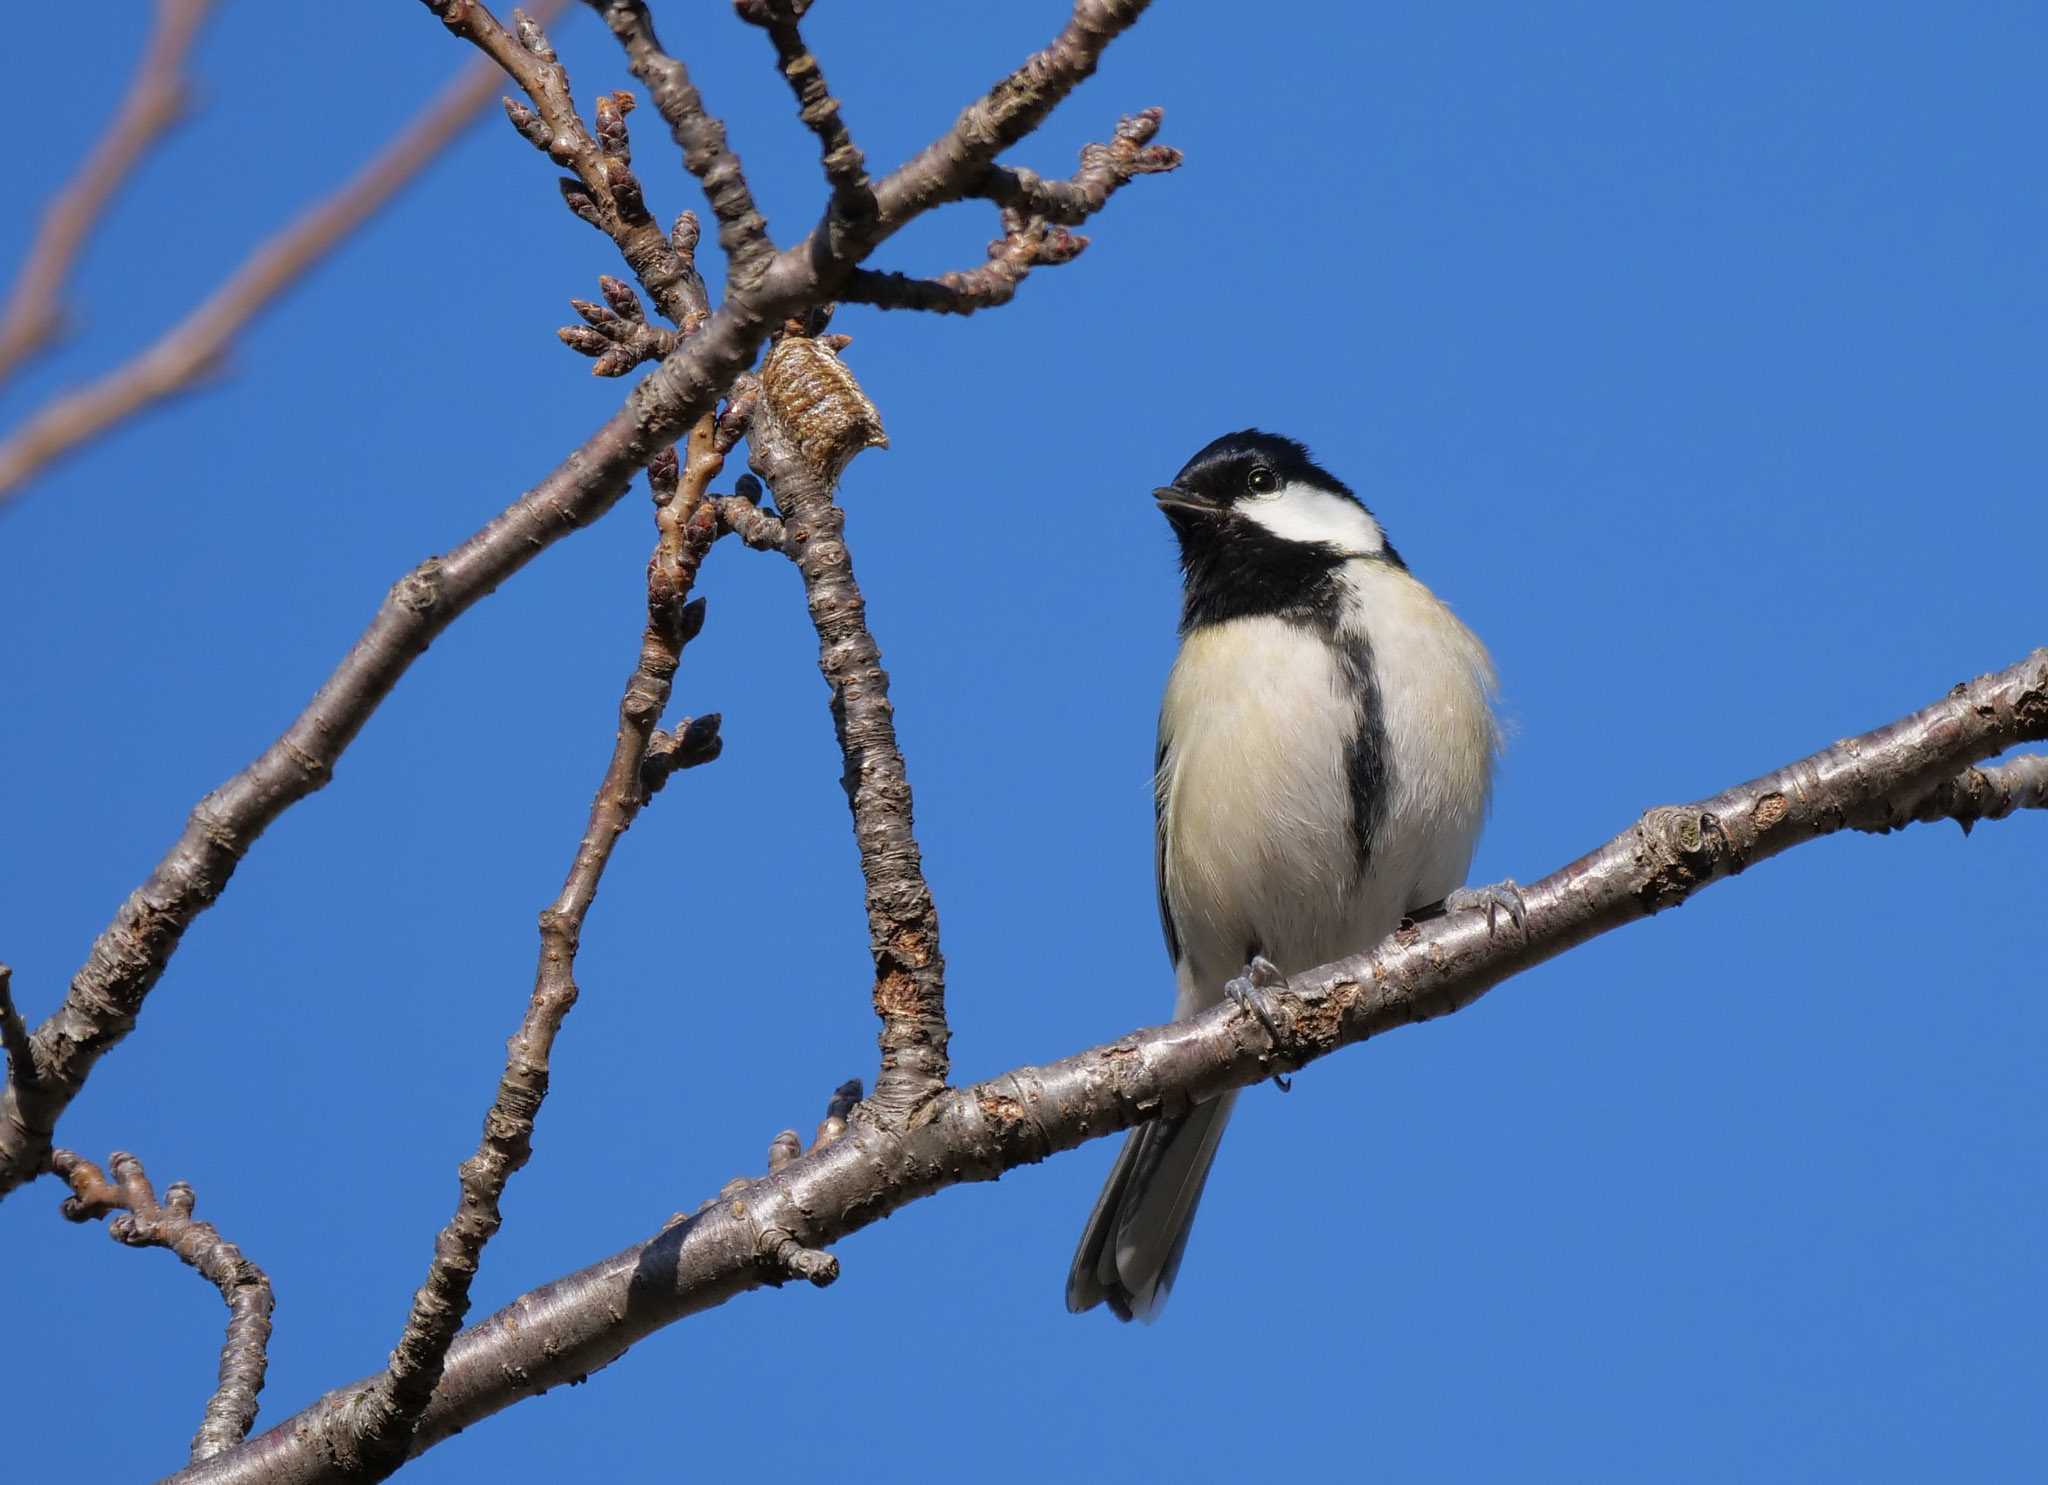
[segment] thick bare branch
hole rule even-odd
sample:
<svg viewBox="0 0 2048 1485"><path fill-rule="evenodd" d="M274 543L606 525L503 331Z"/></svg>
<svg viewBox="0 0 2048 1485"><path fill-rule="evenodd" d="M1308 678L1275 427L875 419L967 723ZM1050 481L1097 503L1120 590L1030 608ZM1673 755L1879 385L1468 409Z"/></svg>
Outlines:
<svg viewBox="0 0 2048 1485"><path fill-rule="evenodd" d="M61 1149L53 1154L52 1166L73 1191L60 1208L66 1218L80 1223L120 1212L107 1226L110 1237L132 1247L165 1247L215 1285L231 1312L220 1358L217 1389L208 1402L188 1456L195 1465L241 1444L253 1424L267 1369L267 1351L274 1301L270 1280L211 1224L194 1218L195 1195L189 1183L173 1182L160 1201L139 1159L122 1151L111 1155L112 1181L95 1163Z"/></svg>
<svg viewBox="0 0 2048 1485"><path fill-rule="evenodd" d="M684 64L663 50L642 0L586 0L602 16L626 52L630 71L645 87L683 154L685 166L700 181L719 227L719 242L728 259L730 284L741 291L757 288L776 252L737 157L728 145L723 123L707 109Z"/></svg>
<svg viewBox="0 0 2048 1485"><path fill-rule="evenodd" d="M391 1358L383 1383L362 1399L343 1449L358 1478L384 1479L405 1460L414 1428L440 1378L448 1346L461 1326L484 1248L501 1224L500 1199L511 1177L530 1160L535 1123L548 1090L551 1046L579 994L574 972L582 927L615 847L653 792L675 769L708 761L717 755L717 721L687 723L672 735L657 731L684 648L701 628L705 603L689 598L699 566L719 532L716 516L703 494L725 459L717 446L715 417L706 413L692 432L680 481L673 449L649 468L656 501L657 541L648 569L647 613L637 665L622 694L615 746L591 807L586 828L561 891L540 916L541 943L534 987L522 1023L508 1043L506 1064L476 1152L461 1166L459 1208L437 1237L433 1261Z"/></svg>
<svg viewBox="0 0 2048 1485"><path fill-rule="evenodd" d="M499 87L497 68L481 62L467 69L418 115L371 161L340 188L255 249L207 299L144 351L115 371L43 406L0 442L0 510L48 463L160 400L197 386L217 367L236 336L279 295L307 273L408 183L454 138ZM536 10L557 11L567 0L541 0Z"/></svg>
<svg viewBox="0 0 2048 1485"><path fill-rule="evenodd" d="M2048 734L2048 648L2005 671L1973 680L1921 711L1693 805L1653 809L1608 843L1525 889L1522 927L1491 927L1483 909L1446 915L1398 931L1373 951L1311 971L1266 995L1279 1046L1256 1016L1229 1002L1195 1019L1139 1031L1064 1060L941 1094L909 1129L856 1121L839 1138L642 1243L528 1293L458 1337L413 1445L422 1450L518 1400L597 1371L654 1330L787 1275L761 1250L765 1233L817 1250L943 1188L1000 1174L1387 1031L1458 1010L1501 981L1602 933L1682 903L1703 888L1795 845L1848 828L1882 832L1912 820L1975 761ZM339 1389L235 1452L175 1478L214 1485L306 1485L335 1478L324 1452L366 1382Z"/></svg>
<svg viewBox="0 0 2048 1485"><path fill-rule="evenodd" d="M157 0L155 26L129 89L102 137L46 210L0 317L0 384L56 335L62 321L65 290L82 247L110 200L145 153L176 124L184 110L189 87L184 74L186 58L214 0Z"/></svg>
<svg viewBox="0 0 2048 1485"><path fill-rule="evenodd" d="M782 342L763 374L764 394L749 436L750 464L771 489L782 519L783 549L798 565L819 643L819 667L830 689L832 718L844 761L842 783L850 805L862 871L875 975L872 998L880 1021L881 1064L870 1106L885 1122L900 1125L945 1087L949 1069L943 962L936 907L922 872L906 766L896 740L887 674L871 631L844 536L845 512L833 499L837 475L861 439L872 407L828 347L793 337ZM784 363L805 368L777 377Z"/></svg>

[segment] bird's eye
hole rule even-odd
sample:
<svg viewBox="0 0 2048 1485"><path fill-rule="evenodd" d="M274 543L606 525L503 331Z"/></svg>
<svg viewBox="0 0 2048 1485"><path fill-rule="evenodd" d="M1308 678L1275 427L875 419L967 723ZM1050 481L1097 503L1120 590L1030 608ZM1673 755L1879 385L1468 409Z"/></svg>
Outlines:
<svg viewBox="0 0 2048 1485"><path fill-rule="evenodd" d="M1272 493L1278 490L1280 483L1273 471L1263 465L1252 468L1248 476L1248 486L1251 491L1258 494Z"/></svg>

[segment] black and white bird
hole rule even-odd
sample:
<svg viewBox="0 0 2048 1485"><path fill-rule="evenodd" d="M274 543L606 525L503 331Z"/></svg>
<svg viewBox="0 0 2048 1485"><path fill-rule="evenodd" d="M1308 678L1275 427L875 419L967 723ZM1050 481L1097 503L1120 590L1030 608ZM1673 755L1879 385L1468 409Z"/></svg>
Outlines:
<svg viewBox="0 0 2048 1485"><path fill-rule="evenodd" d="M1498 743L1492 663L1483 645L1405 565L1364 503L1293 440L1250 429L1215 439L1154 496L1178 538L1185 587L1178 650L1160 710L1156 778L1156 872L1162 924L1178 981L1177 1019L1218 1005L1229 983L1260 957L1286 976L1373 946L1413 911L1448 899L1449 906L1519 905L1511 886L1460 893L1486 811ZM1128 1138L1089 1219L1067 1281L1067 1306L1078 1313L1105 1301L1120 1319L1152 1319L1166 1300L1235 1096L1234 1092L1137 1127Z"/></svg>

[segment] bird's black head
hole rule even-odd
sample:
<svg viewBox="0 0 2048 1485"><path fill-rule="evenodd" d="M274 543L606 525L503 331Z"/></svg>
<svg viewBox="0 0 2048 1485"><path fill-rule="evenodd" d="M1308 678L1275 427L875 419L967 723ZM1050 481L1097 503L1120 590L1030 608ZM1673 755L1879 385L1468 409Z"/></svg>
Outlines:
<svg viewBox="0 0 2048 1485"><path fill-rule="evenodd" d="M1155 497L1179 539L1184 582L1183 629L1259 614L1308 619L1326 613L1334 598L1335 575L1345 562L1359 558L1404 566L1369 511L1347 486L1315 462L1299 441L1252 429L1221 436L1197 453Z"/></svg>

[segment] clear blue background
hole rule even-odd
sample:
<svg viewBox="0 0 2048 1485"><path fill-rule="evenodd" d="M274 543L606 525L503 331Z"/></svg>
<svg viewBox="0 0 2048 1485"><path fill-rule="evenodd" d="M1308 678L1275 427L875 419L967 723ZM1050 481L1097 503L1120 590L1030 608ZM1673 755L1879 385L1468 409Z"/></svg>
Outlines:
<svg viewBox="0 0 2048 1485"><path fill-rule="evenodd" d="M891 672L945 939L960 1078L1073 1052L1165 1014L1171 993L1154 922L1147 771L1177 597L1169 538L1146 493L1214 433L1253 423L1301 435L1368 496L1413 564L1493 645L1515 730L1478 875L1535 878L1626 826L1643 807L1701 796L1912 709L2048 640L2040 9L2029 5L1732 7L1162 4L1017 159L1053 174L1127 109L1159 102L1186 168L1121 194L1083 257L975 320L843 315L894 447L859 460L844 489L859 568ZM664 1332L588 1384L519 1406L432 1452L408 1478L976 1478L1783 1479L2015 1478L2048 1449L2042 818L1820 842L1515 981L1464 1015L1371 1043L1245 1099L1165 1321L1145 1330L1063 1313L1059 1288L1108 1145L925 1202L843 1244L838 1287L756 1294ZM297 710L403 570L464 537L569 451L623 395L551 339L613 251L559 206L547 163L492 120L239 343L225 378L57 468L0 523L0 950L38 1018L201 793L242 766ZM280 1307L262 1425L382 1363L444 1217L533 976L535 912L557 889L606 754L638 627L650 525L639 493L474 610L420 661L319 793L261 841L61 1128L68 1146L139 1151L275 1276ZM793 571L733 545L707 565L711 620L680 678L678 710L725 712L726 757L668 790L625 842L592 917L549 1105L476 1290L481 1312L694 1206L873 1060L858 882L821 683ZM0 399L4 422L173 321L261 236L360 162L466 54L419 5L287 6L228 3L200 47L201 111L121 197L76 283L80 334ZM179 1464L216 1363L219 1300L173 1261L61 1223L49 1181L0 1205L9 1462L19 1477L143 1478ZM875 165L899 161L1061 22L1062 4L840 3L808 26ZM1 263L124 85L147 7L127 4L97 34L52 6L9 17L15 140ZM818 172L763 41L720 6L665 2L664 29L722 112L784 241L814 218ZM918 227L883 258L918 271L979 262L993 213L968 204ZM584 14L557 31L582 96L626 82L609 38ZM651 114L638 115L639 164L663 212L696 202Z"/></svg>

